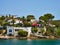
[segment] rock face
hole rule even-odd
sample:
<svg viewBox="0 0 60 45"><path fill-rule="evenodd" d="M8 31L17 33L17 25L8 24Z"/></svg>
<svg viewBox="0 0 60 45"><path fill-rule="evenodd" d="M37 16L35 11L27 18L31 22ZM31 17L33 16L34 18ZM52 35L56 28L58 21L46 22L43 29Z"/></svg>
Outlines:
<svg viewBox="0 0 60 45"><path fill-rule="evenodd" d="M44 30L43 34L47 33L46 32L46 27L44 25Z"/></svg>
<svg viewBox="0 0 60 45"><path fill-rule="evenodd" d="M55 37L51 35L48 37L51 39L55 39Z"/></svg>

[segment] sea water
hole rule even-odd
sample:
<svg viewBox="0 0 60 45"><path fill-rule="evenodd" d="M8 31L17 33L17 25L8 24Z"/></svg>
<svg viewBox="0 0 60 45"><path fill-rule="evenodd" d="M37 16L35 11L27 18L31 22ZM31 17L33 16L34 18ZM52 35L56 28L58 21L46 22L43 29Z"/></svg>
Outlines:
<svg viewBox="0 0 60 45"><path fill-rule="evenodd" d="M51 39L47 40L45 39L37 40L22 40L14 39L10 39L6 40L0 39L0 45L60 45L60 40L49 40Z"/></svg>

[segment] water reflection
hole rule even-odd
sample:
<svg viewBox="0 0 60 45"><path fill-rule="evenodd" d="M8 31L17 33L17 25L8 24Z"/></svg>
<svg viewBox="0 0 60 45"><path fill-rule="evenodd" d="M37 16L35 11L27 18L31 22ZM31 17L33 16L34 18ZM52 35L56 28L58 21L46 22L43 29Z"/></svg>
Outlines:
<svg viewBox="0 0 60 45"><path fill-rule="evenodd" d="M31 41L29 40L27 43L28 45L59 45L60 44L60 40L59 41L58 40L32 40ZM59 42L59 44L58 43ZM58 42L57 41L58 41Z"/></svg>
<svg viewBox="0 0 60 45"><path fill-rule="evenodd" d="M25 40L19 40L15 39L12 39L8 40L0 40L0 45L60 45L60 40L29 40L31 39Z"/></svg>
<svg viewBox="0 0 60 45"><path fill-rule="evenodd" d="M32 40L31 39L27 39L27 45L32 45Z"/></svg>

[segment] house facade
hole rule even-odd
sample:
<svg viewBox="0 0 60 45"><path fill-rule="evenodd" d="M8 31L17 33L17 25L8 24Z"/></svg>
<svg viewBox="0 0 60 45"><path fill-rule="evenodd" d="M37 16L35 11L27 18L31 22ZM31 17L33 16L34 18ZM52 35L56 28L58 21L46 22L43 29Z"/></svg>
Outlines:
<svg viewBox="0 0 60 45"><path fill-rule="evenodd" d="M28 33L27 37L29 37L31 33L31 27L13 27L7 26L7 35L11 35L16 36L18 35L18 31L21 30L27 31Z"/></svg>

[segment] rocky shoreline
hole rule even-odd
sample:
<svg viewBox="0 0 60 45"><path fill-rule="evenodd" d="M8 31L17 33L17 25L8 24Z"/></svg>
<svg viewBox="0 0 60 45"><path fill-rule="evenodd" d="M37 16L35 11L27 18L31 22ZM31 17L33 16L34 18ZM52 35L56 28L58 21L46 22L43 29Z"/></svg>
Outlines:
<svg viewBox="0 0 60 45"><path fill-rule="evenodd" d="M52 36L48 38L42 37L44 38L40 37L20 37L8 36L0 36L0 39L23 39L21 40L29 39L33 40L44 39L60 39L60 38L57 38Z"/></svg>

